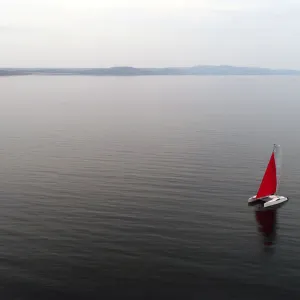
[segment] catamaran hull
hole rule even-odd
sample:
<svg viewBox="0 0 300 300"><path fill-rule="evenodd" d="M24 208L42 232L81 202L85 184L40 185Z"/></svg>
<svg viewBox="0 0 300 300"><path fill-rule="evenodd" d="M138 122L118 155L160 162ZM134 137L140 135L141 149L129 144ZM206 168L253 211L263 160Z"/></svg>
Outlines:
<svg viewBox="0 0 300 300"><path fill-rule="evenodd" d="M284 196L271 195L271 196L266 197L258 199L256 199L256 196L254 196L248 199L248 205L250 206L254 206L256 210L272 210L277 209L284 205L287 201L288 203L289 198Z"/></svg>

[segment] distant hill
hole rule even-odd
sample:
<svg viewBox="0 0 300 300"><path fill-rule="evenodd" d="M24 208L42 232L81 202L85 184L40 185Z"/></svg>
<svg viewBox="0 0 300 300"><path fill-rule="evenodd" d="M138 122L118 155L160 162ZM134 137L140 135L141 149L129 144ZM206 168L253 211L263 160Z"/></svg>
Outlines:
<svg viewBox="0 0 300 300"><path fill-rule="evenodd" d="M78 75L101 76L146 76L169 75L220 75L224 76L237 75L300 75L300 71L296 70L277 69L273 69L253 67L240 67L223 65L219 66L199 65L200 66L187 67L147 68L122 67L100 68L0 68L0 76L27 75Z"/></svg>

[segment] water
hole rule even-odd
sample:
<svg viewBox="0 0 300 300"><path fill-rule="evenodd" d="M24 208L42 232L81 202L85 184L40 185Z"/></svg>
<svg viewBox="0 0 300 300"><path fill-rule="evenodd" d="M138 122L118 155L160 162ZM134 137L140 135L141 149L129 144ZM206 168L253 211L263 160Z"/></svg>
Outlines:
<svg viewBox="0 0 300 300"><path fill-rule="evenodd" d="M1 78L0 143L1 166L0 171L1 206L0 211L0 294L3 299L100 299L134 299L270 299L298 299L300 274L299 186L300 178L299 143L300 78L294 77L49 77L30 76ZM273 251L268 251L258 230L253 211L247 207L247 198L255 194L274 143L282 144L283 163L280 193L290 197L289 203L278 211L278 229Z"/></svg>

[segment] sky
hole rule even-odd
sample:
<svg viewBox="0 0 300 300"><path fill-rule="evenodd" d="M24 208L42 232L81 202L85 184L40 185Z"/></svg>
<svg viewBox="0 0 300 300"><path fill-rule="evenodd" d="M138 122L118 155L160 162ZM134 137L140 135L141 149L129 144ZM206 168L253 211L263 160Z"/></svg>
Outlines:
<svg viewBox="0 0 300 300"><path fill-rule="evenodd" d="M208 65L259 66L263 67L300 69L300 0L295 0L0 0L0 67L102 67L119 66L154 67Z"/></svg>

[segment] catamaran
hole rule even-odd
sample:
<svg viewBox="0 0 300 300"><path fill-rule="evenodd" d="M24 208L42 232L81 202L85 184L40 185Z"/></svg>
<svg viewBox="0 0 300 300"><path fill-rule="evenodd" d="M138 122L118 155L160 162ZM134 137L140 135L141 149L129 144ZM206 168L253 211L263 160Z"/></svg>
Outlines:
<svg viewBox="0 0 300 300"><path fill-rule="evenodd" d="M260 210L273 209L277 209L288 201L288 197L278 195L279 184L280 174L280 162L279 164L280 156L280 146L275 144L268 164L261 182L260 186L256 195L248 199L248 206L254 206Z"/></svg>

